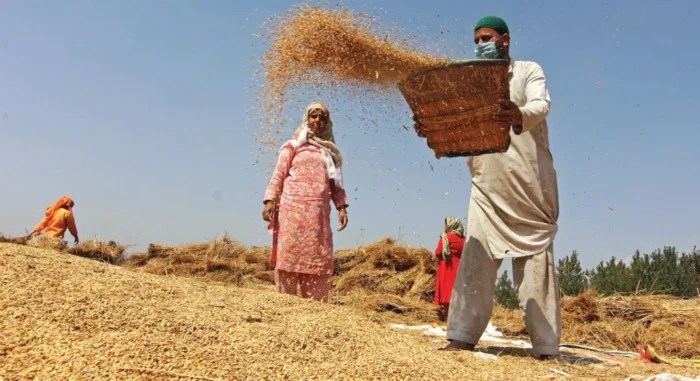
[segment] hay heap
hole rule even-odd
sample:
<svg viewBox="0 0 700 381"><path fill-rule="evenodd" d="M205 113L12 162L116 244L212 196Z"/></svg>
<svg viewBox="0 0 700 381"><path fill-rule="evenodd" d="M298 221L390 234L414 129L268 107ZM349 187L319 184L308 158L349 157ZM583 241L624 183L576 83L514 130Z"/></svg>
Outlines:
<svg viewBox="0 0 700 381"><path fill-rule="evenodd" d="M661 364L652 367L639 361L630 361L620 365L575 366L560 362L535 360L531 357L497 353L499 361L489 361L464 353L435 351L435 338L393 330L369 320L364 312L342 306L323 304L278 294L271 290L255 290L186 278L158 277L68 255L56 261L55 252L0 242L0 309L0 379L9 380L273 380L339 379L348 380L542 380L555 378L551 368L563 369L574 379L624 379L631 374L650 376L663 372L699 376L700 372Z"/></svg>
<svg viewBox="0 0 700 381"><path fill-rule="evenodd" d="M600 317L582 325L580 319L568 319L563 322L564 341L580 343L624 350L637 350L645 345L651 345L661 353L675 356L688 358L700 356L700 325L696 324L700 317L700 300L683 300L668 296L646 295L635 296L613 296L594 300L598 303L591 303L586 315ZM570 298L562 303L563 312L568 310L570 306L578 304L578 298L594 298L590 292L575 298Z"/></svg>
<svg viewBox="0 0 700 381"><path fill-rule="evenodd" d="M1 233L0 234L0 243L10 243L14 244L25 245L29 239L25 236L17 237L12 237L6 236Z"/></svg>
<svg viewBox="0 0 700 381"><path fill-rule="evenodd" d="M47 249L58 251L63 251L67 249L68 245L63 239L56 237L49 236L44 234L38 234L33 236L28 240L26 241L26 245L31 247Z"/></svg>
<svg viewBox="0 0 700 381"><path fill-rule="evenodd" d="M270 251L270 247L253 247L249 249L239 242L232 240L226 235L210 242L199 243L176 247L154 244L150 244L147 253L133 254L124 262L123 266L132 269L137 269L154 274L195 277L236 284L240 284L252 281L258 283L274 283L274 270L269 267L268 260Z"/></svg>
<svg viewBox="0 0 700 381"><path fill-rule="evenodd" d="M700 300L683 300L661 296L618 296L601 298L591 292L562 299L563 342L588 345L608 349L635 351L647 344L653 345L661 354L687 358L700 356L700 325L692 324L700 319ZM433 304L435 266L432 253L425 248L414 248L398 244L392 238L385 238L368 245L335 252L335 272L332 279L331 303L345 305L367 312L374 321L421 324L438 322L437 310ZM267 265L270 247L257 247L249 248L226 237L210 242L178 247L150 245L148 253L131 255L123 266L161 275L193 276L238 284L253 283L273 284L275 272ZM508 336L522 337L527 335L520 310L507 309L495 304L492 321Z"/></svg>
<svg viewBox="0 0 700 381"><path fill-rule="evenodd" d="M360 308L377 312L394 312L382 319L400 320L410 322L434 322L438 320L437 309L432 305L435 283L435 268L434 257L427 249L410 247L397 244L393 238L384 238L369 245L347 250L340 250L335 253L335 272L333 278L333 293L332 298L336 303L353 305Z"/></svg>
<svg viewBox="0 0 700 381"><path fill-rule="evenodd" d="M437 322L436 308L431 304L434 293L434 279L435 269L431 253L425 249L398 245L392 238L385 238L369 245L347 250L340 250L335 253L335 272L332 279L331 302L380 313L390 312L387 316L376 314L374 318L414 323ZM241 285L248 283L274 285L274 269L269 266L270 247L248 247L225 236L221 239L177 247L154 244L150 244L147 253L133 254L123 263L124 267L161 275L195 277Z"/></svg>
<svg viewBox="0 0 700 381"><path fill-rule="evenodd" d="M0 242L13 243L13 244L24 245L36 248L40 248L63 252L91 259L99 260L113 264L120 264L123 260L126 247L111 240L107 242L94 239L88 240L69 248L67 243L63 239L42 234L35 235L30 238L24 237L6 237L0 233Z"/></svg>
<svg viewBox="0 0 700 381"><path fill-rule="evenodd" d="M118 244L114 241L105 242L93 239L91 240L85 241L71 248L67 249L67 252L71 254L87 258L105 261L111 264L120 264L124 259L123 257L126 246Z"/></svg>
<svg viewBox="0 0 700 381"><path fill-rule="evenodd" d="M652 345L660 354L687 358L696 358L700 356L700 327L697 323L700 318L700 299L684 300L669 296L647 295L598 297L591 291L575 297L562 299L562 342L588 345L601 348L628 351L636 351L646 345ZM518 310L506 310L498 306L494 312L494 323L507 334L515 336L526 335L527 331Z"/></svg>

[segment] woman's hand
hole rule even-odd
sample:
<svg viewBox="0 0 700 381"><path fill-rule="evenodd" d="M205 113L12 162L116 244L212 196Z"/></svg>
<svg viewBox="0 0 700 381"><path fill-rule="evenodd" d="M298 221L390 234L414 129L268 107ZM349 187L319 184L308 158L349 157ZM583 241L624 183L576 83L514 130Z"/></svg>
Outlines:
<svg viewBox="0 0 700 381"><path fill-rule="evenodd" d="M338 209L338 216L340 225L337 230L338 232L344 230L347 225L348 221L348 219L347 212L345 207Z"/></svg>
<svg viewBox="0 0 700 381"><path fill-rule="evenodd" d="M265 203L262 213L262 217L264 221L270 222L272 219L274 214L275 208L275 202L272 200L266 200Z"/></svg>

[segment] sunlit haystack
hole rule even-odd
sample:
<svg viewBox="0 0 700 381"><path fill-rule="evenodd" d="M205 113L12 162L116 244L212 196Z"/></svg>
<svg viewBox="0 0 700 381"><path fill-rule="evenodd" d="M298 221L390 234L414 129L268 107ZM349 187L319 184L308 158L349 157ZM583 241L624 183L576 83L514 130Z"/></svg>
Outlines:
<svg viewBox="0 0 700 381"><path fill-rule="evenodd" d="M606 349L636 351L647 345L651 345L661 353L676 356L690 358L700 356L700 325L696 324L700 317L700 299L684 300L669 296L643 295L599 297L590 291L575 297L567 297L562 300L562 342L588 345ZM527 331L519 310L507 310L497 306L494 313L494 323L506 333L515 336L526 335Z"/></svg>
<svg viewBox="0 0 700 381"><path fill-rule="evenodd" d="M269 248L249 248L240 243L232 240L227 236L209 242L199 243L182 246L169 246L154 244L150 244L147 253L131 255L125 262L124 266L130 268L138 268L147 272L162 275L169 275L199 277L217 281L239 284L249 281L257 280L261 282L269 282L274 280L271 274L271 269L268 264Z"/></svg>
<svg viewBox="0 0 700 381"><path fill-rule="evenodd" d="M60 238L50 236L43 234L38 234L31 237L26 243L27 247L28 246L39 248L49 249L59 251L64 251L67 247L67 243Z"/></svg>
<svg viewBox="0 0 700 381"><path fill-rule="evenodd" d="M29 239L25 236L17 237L12 237L6 236L0 233L0 242L5 243L11 243L16 244L25 245Z"/></svg>
<svg viewBox="0 0 700 381"><path fill-rule="evenodd" d="M437 311L431 303L434 295L435 279L435 266L432 253L423 248L416 248L398 244L391 238L386 238L358 248L336 251L335 256L335 273L333 279L333 288L335 297L338 302L349 304L379 312L392 312L392 315L402 315L402 320L412 320L418 322L437 321Z"/></svg>
<svg viewBox="0 0 700 381"><path fill-rule="evenodd" d="M71 254L93 259L101 260L113 264L119 264L123 259L123 257L126 246L118 244L114 241L105 242L94 239L88 240L68 249L67 252Z"/></svg>

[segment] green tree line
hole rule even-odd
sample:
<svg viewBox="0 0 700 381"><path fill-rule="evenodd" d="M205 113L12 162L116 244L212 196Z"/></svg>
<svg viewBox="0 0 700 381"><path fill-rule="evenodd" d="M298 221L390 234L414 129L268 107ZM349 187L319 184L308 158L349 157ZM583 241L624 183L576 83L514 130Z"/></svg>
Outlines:
<svg viewBox="0 0 700 381"><path fill-rule="evenodd" d="M638 249L628 262L613 257L607 261L602 261L593 269L584 270L581 265L578 252L574 250L570 255L558 260L557 267L561 292L565 295L572 296L578 295L588 290L593 290L600 295L608 295L618 293L642 293L665 294L683 297L695 297L700 296L700 252L695 247L691 253L679 253L675 247L667 246L662 249L658 249L649 254L642 254ZM518 304L515 290L506 270L498 279L495 295L497 302L509 308L516 308Z"/></svg>

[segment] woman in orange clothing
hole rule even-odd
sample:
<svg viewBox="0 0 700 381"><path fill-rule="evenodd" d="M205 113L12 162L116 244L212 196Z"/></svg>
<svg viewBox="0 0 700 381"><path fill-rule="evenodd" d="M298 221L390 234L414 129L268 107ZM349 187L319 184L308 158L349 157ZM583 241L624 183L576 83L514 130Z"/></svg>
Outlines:
<svg viewBox="0 0 700 381"><path fill-rule="evenodd" d="M442 317L446 320L449 309L449 305L453 287L461 257L465 241L465 235L463 225L459 218L450 216L445 219L445 231L441 235L436 249L435 254L438 259L438 264L436 278L436 286L434 303L440 306Z"/></svg>
<svg viewBox="0 0 700 381"><path fill-rule="evenodd" d="M63 196L53 204L47 208L44 217L31 232L28 237L43 232L49 236L63 238L66 230L68 229L74 238L75 245L79 243L78 234L72 210L75 203L69 196Z"/></svg>

